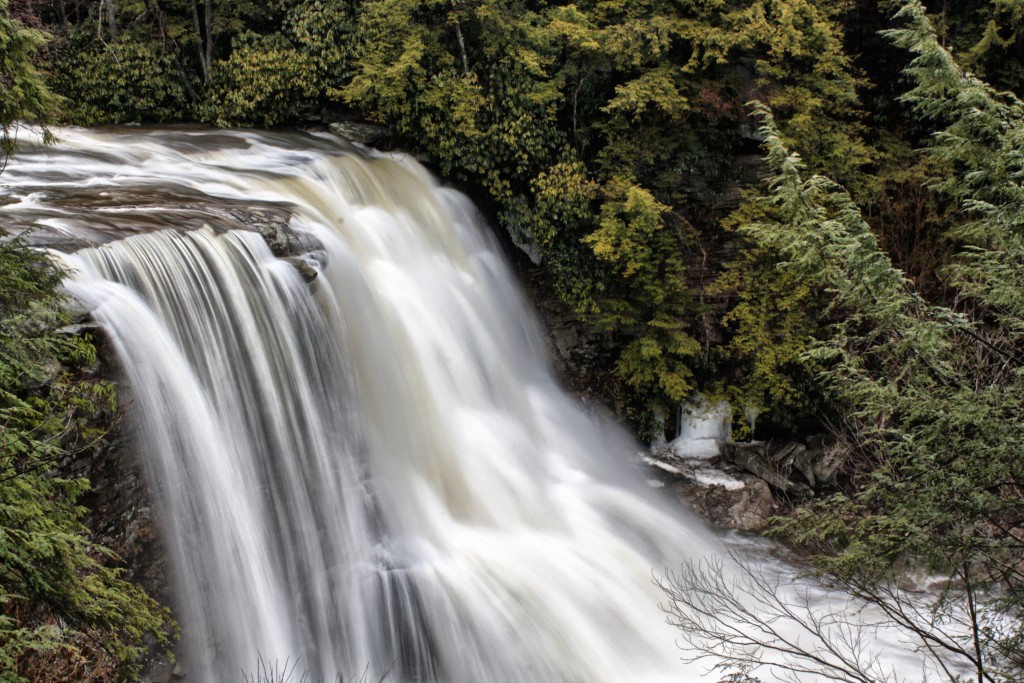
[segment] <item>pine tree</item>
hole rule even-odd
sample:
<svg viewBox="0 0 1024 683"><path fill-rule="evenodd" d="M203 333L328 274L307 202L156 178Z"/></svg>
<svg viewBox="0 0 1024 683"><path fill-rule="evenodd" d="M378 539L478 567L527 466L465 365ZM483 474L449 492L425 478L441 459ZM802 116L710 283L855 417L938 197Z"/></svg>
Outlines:
<svg viewBox="0 0 1024 683"><path fill-rule="evenodd" d="M167 646L173 629L168 612L138 588L126 582L112 565L116 559L109 551L91 541L78 500L88 488L87 480L57 477L55 467L101 436L96 416L111 407L113 396L111 385L81 378L81 368L95 360L95 349L88 340L61 335L55 330L68 321L67 305L59 291L64 274L46 255L0 230L0 682L23 683L47 675L46 666L78 671L99 653L128 675L151 642ZM9 18L7 0L0 0L0 145L5 155L13 153L19 120L48 121L58 100L46 87L31 61L46 37Z"/></svg>
<svg viewBox="0 0 1024 683"><path fill-rule="evenodd" d="M38 30L29 28L9 15L9 0L0 0L0 172L6 163L7 158L14 150L19 123L34 121L44 123L53 117L60 101L46 85L43 76L36 68L35 61L46 40L45 34Z"/></svg>
<svg viewBox="0 0 1024 683"><path fill-rule="evenodd" d="M970 219L957 234L965 246L947 273L959 293L950 307L925 302L883 251L850 194L830 179L807 173L801 158L787 148L767 109L759 109L772 177L770 195L760 200L766 220L743 228L759 244L782 257L777 268L811 283L826 295L828 327L803 355L823 369L819 379L844 417L839 434L854 447L847 489L785 521L781 531L817 550L817 565L843 587L899 613L883 586L909 564L948 574L951 586L936 598L933 610L957 609L970 616L968 636L942 633L943 645L969 661L983 680L1018 680L1021 673L1020 633L1007 626L1024 616L1020 531L1024 526L1024 436L1018 423L1024 407L1024 354L1019 303L1024 264L1019 246L1021 183L1020 103L1013 96L996 92L960 68L939 42L919 2L911 1L897 15L909 25L888 35L916 55L908 70L915 86L904 98L922 116L942 126L929 152L958 171L937 186L961 204Z"/></svg>

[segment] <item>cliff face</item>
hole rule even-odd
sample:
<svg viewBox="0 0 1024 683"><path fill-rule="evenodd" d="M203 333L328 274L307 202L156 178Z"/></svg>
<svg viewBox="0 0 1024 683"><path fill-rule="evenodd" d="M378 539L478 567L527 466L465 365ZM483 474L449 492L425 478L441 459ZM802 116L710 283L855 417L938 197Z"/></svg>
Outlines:
<svg viewBox="0 0 1024 683"><path fill-rule="evenodd" d="M122 561L127 579L143 587L155 598L166 605L170 602L171 596L169 570L166 558L161 550L156 518L148 488L131 446L130 430L122 424L117 424L106 442L96 448L90 459L78 458L73 464L74 473L89 479L92 485L92 491L84 497L83 502L89 509L86 521L98 542L113 551Z"/></svg>
<svg viewBox="0 0 1024 683"><path fill-rule="evenodd" d="M90 332L97 347L99 360L92 369L93 373L117 384L121 407L117 413L106 413L98 418L105 435L90 448L60 463L55 472L55 476L87 479L92 487L79 501L88 510L83 521L91 532L91 540L116 554L106 563L123 571L123 578L142 589L161 604L174 609L174 581L168 558L162 546L158 521L161 514L155 509L138 450L135 446L131 427L124 415L124 406L131 402L130 391L118 382L119 371L116 359L97 328L86 323L68 331L72 333ZM167 683L181 678L183 670L174 663L175 658L154 645L143 663L143 683ZM88 680L116 680L117 672L112 670L103 672L98 662L87 662L85 667L95 667ZM53 680L78 680L74 678L57 678Z"/></svg>

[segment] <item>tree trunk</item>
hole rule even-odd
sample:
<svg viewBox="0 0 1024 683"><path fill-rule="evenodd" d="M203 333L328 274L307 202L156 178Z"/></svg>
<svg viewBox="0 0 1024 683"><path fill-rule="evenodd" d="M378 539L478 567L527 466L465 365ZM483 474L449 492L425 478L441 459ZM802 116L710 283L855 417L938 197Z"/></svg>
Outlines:
<svg viewBox="0 0 1024 683"><path fill-rule="evenodd" d="M206 84L210 81L212 69L212 0L204 0L203 7L203 23L200 23L198 0L192 0L191 5L194 30L198 39L197 50L202 73L203 83Z"/></svg>
<svg viewBox="0 0 1024 683"><path fill-rule="evenodd" d="M465 44L460 21L457 15L454 18L454 24L464 75L468 76L470 72ZM451 0L451 5L454 11L457 7L457 4L456 0Z"/></svg>
<svg viewBox="0 0 1024 683"><path fill-rule="evenodd" d="M205 71L208 75L212 74L212 65L214 38L213 27L213 0L205 0L204 5L205 37Z"/></svg>
<svg viewBox="0 0 1024 683"><path fill-rule="evenodd" d="M948 0L943 0L942 11L942 21L940 41L943 48L947 48L948 22Z"/></svg>
<svg viewBox="0 0 1024 683"><path fill-rule="evenodd" d="M192 101L197 102L198 96L193 87L187 71L181 60L182 55L178 45L168 33L164 16L159 6L159 0L146 0L146 6L153 15L160 33L162 45L164 52L171 55L178 70L183 85Z"/></svg>
<svg viewBox="0 0 1024 683"><path fill-rule="evenodd" d="M192 0L191 5L193 23L193 27L197 37L199 48L199 59L203 77L203 83L207 82L208 76L205 65L202 34L199 17L197 0Z"/></svg>
<svg viewBox="0 0 1024 683"><path fill-rule="evenodd" d="M105 0L107 18L108 30L111 42L115 42L118 38L118 34L116 10L114 0Z"/></svg>

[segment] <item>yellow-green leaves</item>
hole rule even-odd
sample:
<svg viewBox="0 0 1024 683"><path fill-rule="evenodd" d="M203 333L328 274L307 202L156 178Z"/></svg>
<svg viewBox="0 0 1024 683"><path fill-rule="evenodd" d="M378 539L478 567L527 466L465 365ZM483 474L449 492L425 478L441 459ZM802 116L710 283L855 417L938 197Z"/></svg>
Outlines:
<svg viewBox="0 0 1024 683"><path fill-rule="evenodd" d="M213 107L222 123L232 122L253 125L271 126L295 117L301 104L316 95L320 88L313 62L305 55L292 47L281 37L268 37L246 34L239 37L229 59L218 64L214 79Z"/></svg>
<svg viewBox="0 0 1024 683"><path fill-rule="evenodd" d="M682 261L683 237L680 226L668 216L670 208L656 200L650 191L622 178L613 178L606 184L597 229L583 239L599 260L606 263L617 278L610 285L606 296L600 299L596 321L612 330L627 332L632 338L623 350L616 364L617 374L643 398L649 409L682 401L694 390L692 364L702 347L688 332L687 318L692 306Z"/></svg>
<svg viewBox="0 0 1024 683"><path fill-rule="evenodd" d="M637 122L646 111L655 110L673 119L679 119L688 111L688 99L681 93L677 80L681 73L677 67L665 66L643 72L639 77L615 87L615 95L603 109L610 113L620 113L629 117Z"/></svg>
<svg viewBox="0 0 1024 683"><path fill-rule="evenodd" d="M540 173L531 183L531 192L534 202L531 219L531 235L544 247L551 247L557 244L556 240L559 232L564 226L587 223L592 214L592 203L596 197L598 188L597 184L588 178L585 165L578 161L559 163Z"/></svg>
<svg viewBox="0 0 1024 683"><path fill-rule="evenodd" d="M608 198L601 208L599 228L585 238L599 259L615 263L623 276L629 279L642 271L646 274L657 265L660 256L653 252L659 246L671 247L671 240L660 239L659 232L665 229L662 217L670 208L657 202L648 190L626 182L621 179L613 179L605 189Z"/></svg>
<svg viewBox="0 0 1024 683"><path fill-rule="evenodd" d="M628 384L644 396L662 396L673 402L682 402L694 392L693 373L689 366L691 357L701 352L699 344L685 333L680 327L663 334L653 334L634 340L624 349L616 366L616 370ZM653 409L660 403L653 400L649 405ZM666 348L667 341L672 347Z"/></svg>
<svg viewBox="0 0 1024 683"><path fill-rule="evenodd" d="M595 33L595 27L589 16L583 12L575 5L554 6L548 10L547 29L570 49L582 51L590 51L602 49Z"/></svg>

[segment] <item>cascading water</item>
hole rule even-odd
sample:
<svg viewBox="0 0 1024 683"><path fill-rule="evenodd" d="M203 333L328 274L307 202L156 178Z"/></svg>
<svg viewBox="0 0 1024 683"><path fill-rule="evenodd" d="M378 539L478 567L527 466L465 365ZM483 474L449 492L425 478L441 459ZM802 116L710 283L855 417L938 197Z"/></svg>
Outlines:
<svg viewBox="0 0 1024 683"><path fill-rule="evenodd" d="M707 667L683 664L657 603L666 600L650 579L664 568L721 552L700 525L678 509L662 510L653 493L620 462L636 447L619 432L592 423L551 377L531 314L466 199L437 185L415 161L355 152L328 137L205 131L66 131L61 148L24 148L3 177L8 202L0 209L10 229L44 225L43 241L56 235L74 275L67 288L87 304L118 354L126 381L122 387L176 571L179 618L189 645L189 682L231 682L263 661L296 661L324 680L390 671L387 680L402 683L659 683L697 680ZM286 215L292 240L303 246L302 264L276 257L251 224ZM829 594L816 592L814 610L828 609Z"/></svg>
<svg viewBox="0 0 1024 683"><path fill-rule="evenodd" d="M88 304L116 349L127 379L130 408L177 571L183 628L191 643L190 681L229 681L264 660L296 659L325 679L391 669L389 680L457 683L677 681L686 675L660 612L650 573L709 547L697 523L688 528L650 502L651 491L624 483L636 479L615 463L633 448L624 437L595 427L555 385L519 292L464 197L437 186L416 162L348 153L322 139L235 133L67 133L68 152L27 153L6 180L17 184L57 163L66 174L37 192L22 188L22 201L6 211L101 241L140 232L67 257L76 273L68 288ZM292 265L274 257L261 235L218 225L196 227L196 211L254 206L286 208L292 229L320 248L306 262L319 271L310 285ZM70 196L90 209L71 211L56 198Z"/></svg>

